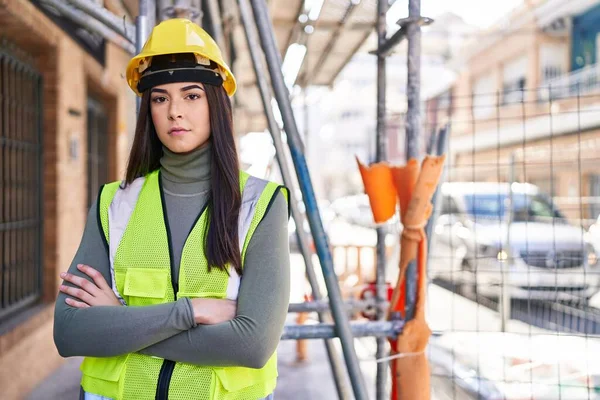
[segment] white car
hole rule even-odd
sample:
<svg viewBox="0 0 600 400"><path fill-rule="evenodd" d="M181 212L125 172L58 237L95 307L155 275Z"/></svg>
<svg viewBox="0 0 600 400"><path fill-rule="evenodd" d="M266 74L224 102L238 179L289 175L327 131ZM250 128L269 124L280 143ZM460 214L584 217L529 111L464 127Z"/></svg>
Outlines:
<svg viewBox="0 0 600 400"><path fill-rule="evenodd" d="M551 199L532 184L512 184L512 196L509 198L509 185L505 183L471 182L442 184L440 199L440 214L436 222L432 239L429 267L431 278L449 280L458 285L486 296L498 297L505 282L509 285L508 292L512 298L586 301L599 290L600 265L597 250L581 227L572 225L552 204ZM511 197L513 202L512 220L509 219L507 203Z"/></svg>

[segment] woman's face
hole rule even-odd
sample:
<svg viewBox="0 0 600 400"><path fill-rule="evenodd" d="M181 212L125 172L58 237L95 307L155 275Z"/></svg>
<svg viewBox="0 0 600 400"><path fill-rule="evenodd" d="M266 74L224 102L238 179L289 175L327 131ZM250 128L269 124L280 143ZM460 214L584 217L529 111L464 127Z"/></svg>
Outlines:
<svg viewBox="0 0 600 400"><path fill-rule="evenodd" d="M209 114L209 107L203 84L195 82L186 82L182 83L171 83L158 86L151 89L150 98L152 120L160 141L170 150L175 153L184 153L192 151L200 147L208 141L211 133Z"/></svg>

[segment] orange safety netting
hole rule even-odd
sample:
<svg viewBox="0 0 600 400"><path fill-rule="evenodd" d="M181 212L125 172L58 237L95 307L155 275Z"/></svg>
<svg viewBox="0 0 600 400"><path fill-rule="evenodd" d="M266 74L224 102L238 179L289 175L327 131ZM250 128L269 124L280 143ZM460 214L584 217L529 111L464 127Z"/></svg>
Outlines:
<svg viewBox="0 0 600 400"><path fill-rule="evenodd" d="M431 200L439 181L445 160L443 156L427 156L419 169L418 161L411 159L405 166L397 167L390 166L386 163L378 163L367 168L358 162L363 180L374 214L377 208L377 218L388 215L390 208L389 192L394 189L400 206L403 229L401 240L401 251L398 280L392 296L389 312L400 312L404 317L405 303L405 274L409 264L412 260L417 260L417 293L414 318L407 322L397 340L390 340L393 354L400 355L392 361L391 369L393 378L392 387L392 400L401 399L425 400L430 398L430 375L428 363L424 352L431 333L425 319L427 240L424 228L432 212ZM367 171L378 171L376 178ZM389 175L381 171L385 169L389 170ZM383 192L383 200L378 199ZM391 208L395 210L395 203Z"/></svg>

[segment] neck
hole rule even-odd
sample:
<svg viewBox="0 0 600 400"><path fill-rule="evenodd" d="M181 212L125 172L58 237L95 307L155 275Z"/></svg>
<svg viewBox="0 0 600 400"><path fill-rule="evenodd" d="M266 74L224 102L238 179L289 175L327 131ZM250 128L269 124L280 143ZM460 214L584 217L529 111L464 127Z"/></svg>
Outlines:
<svg viewBox="0 0 600 400"><path fill-rule="evenodd" d="M177 184L194 184L193 186L200 188L205 188L210 186L211 169L211 143L209 142L196 149L188 153L174 153L163 145L163 155L160 160L161 168L161 175L166 181Z"/></svg>

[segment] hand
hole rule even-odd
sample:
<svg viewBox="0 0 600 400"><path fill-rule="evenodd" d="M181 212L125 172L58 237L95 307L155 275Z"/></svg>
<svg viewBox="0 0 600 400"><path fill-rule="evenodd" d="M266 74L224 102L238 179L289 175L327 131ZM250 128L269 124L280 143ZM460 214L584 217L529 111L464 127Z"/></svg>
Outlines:
<svg viewBox="0 0 600 400"><path fill-rule="evenodd" d="M194 318L196 323L199 324L210 325L225 322L233 319L236 314L237 302L232 300L223 299L199 298L191 299L194 311Z"/></svg>
<svg viewBox="0 0 600 400"><path fill-rule="evenodd" d="M104 278L101 273L89 266L81 264L78 264L76 268L93 279L93 283L84 278L68 273L61 273L60 276L66 281L78 287L72 287L64 285L59 286L60 291L82 301L78 301L70 298L65 299L66 303L75 308L87 308L93 306L118 306L122 305Z"/></svg>

